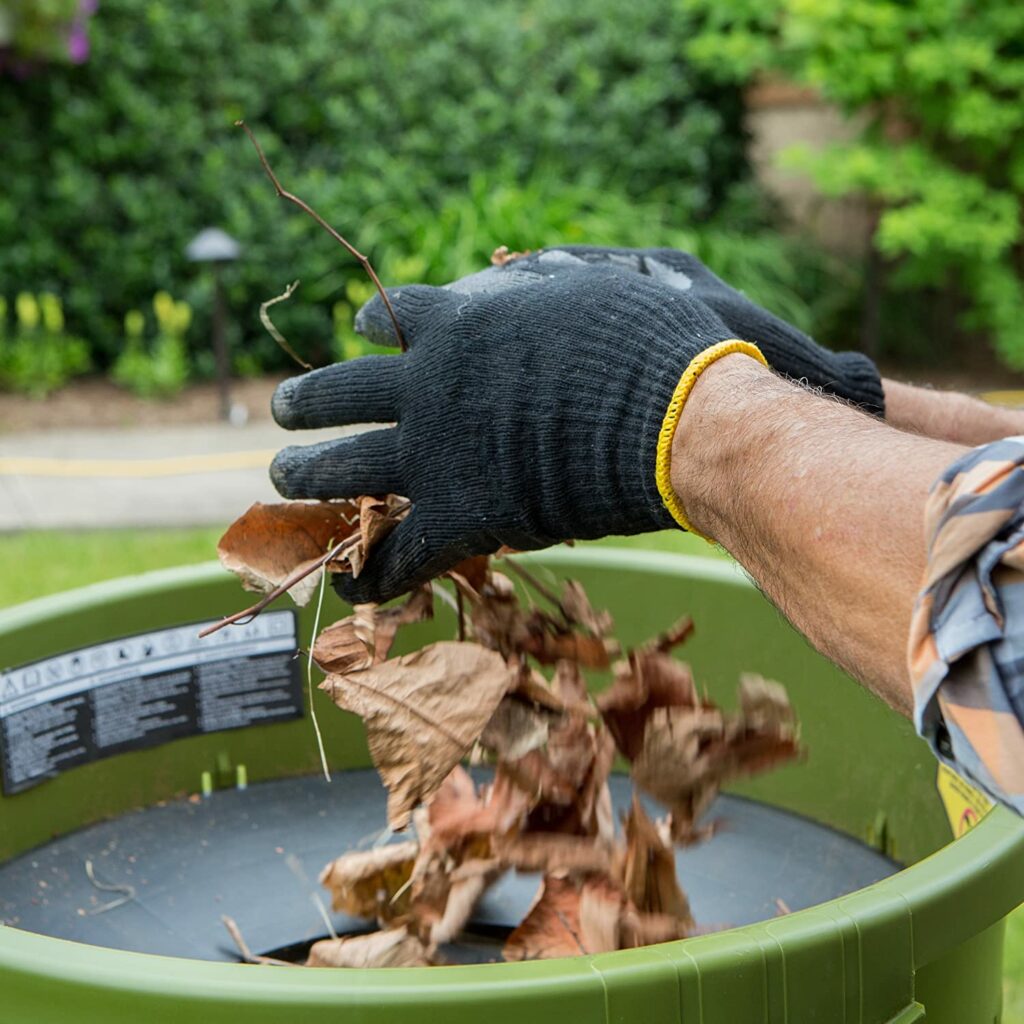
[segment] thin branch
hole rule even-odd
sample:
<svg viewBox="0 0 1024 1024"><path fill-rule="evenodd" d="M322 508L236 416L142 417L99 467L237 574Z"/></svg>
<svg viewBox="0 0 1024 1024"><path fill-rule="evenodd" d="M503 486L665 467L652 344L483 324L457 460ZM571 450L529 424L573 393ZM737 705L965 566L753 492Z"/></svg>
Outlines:
<svg viewBox="0 0 1024 1024"><path fill-rule="evenodd" d="M243 129L255 148L260 161L278 196L296 205L312 218L354 257L359 261L375 286L389 314L401 351L407 351L407 346L395 313L387 294L368 258L357 249L303 200L283 188L269 164L254 134L244 120L237 120L234 125Z"/></svg>
<svg viewBox="0 0 1024 1024"><path fill-rule="evenodd" d="M288 285L283 293L262 303L259 308L260 320L267 331L284 351L294 359L300 365L309 371L315 368L299 356L271 321L268 312L269 307L290 298L298 286L300 282L297 280Z"/></svg>
<svg viewBox="0 0 1024 1024"><path fill-rule="evenodd" d="M259 601L248 608L228 616L216 623L201 630L198 635L201 639L212 634L229 625L247 623L257 616L270 604L308 576L357 545L361 542L361 536L356 533L341 541L322 556L307 566L294 572ZM410 508L412 503L407 500L404 504L395 506L391 511L392 515L396 516Z"/></svg>
<svg viewBox="0 0 1024 1024"><path fill-rule="evenodd" d="M258 615L270 604L312 573L357 544L361 538L357 534L340 542L311 564L293 573L259 601L248 608L228 616L216 623L203 629L199 634L199 638L203 638L216 632L228 625L237 624L246 624Z"/></svg>

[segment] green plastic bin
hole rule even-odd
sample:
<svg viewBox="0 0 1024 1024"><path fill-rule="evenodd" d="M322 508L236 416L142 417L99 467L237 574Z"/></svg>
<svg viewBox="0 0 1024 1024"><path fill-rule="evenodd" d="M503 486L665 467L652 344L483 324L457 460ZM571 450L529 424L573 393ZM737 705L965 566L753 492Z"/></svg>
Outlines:
<svg viewBox="0 0 1024 1024"><path fill-rule="evenodd" d="M805 815L875 845L908 867L885 880L842 898L762 923L644 949L554 961L386 971L289 970L151 956L78 944L0 926L0 1022L183 1022L375 1024L402 1020L456 1024L566 1024L570 1022L672 1022L676 1024L996 1024L1000 1021L1003 918L1024 900L1024 822L998 807L956 841L936 787L936 763L909 726L811 649L728 562L613 549L563 549L529 557L528 564L581 580L596 605L612 609L623 642L636 643L690 611L698 631L683 653L713 697L730 705L740 671L756 671L785 682L799 714L809 759L736 787L736 792ZM189 738L85 765L0 802L0 862L86 825L199 788L200 773L228 762L246 764L251 782L316 772L317 757L308 719ZM112 581L0 612L0 665L12 666L128 634L220 616L247 603L233 578L212 564ZM336 769L369 764L361 723L318 697L328 754ZM405 650L452 631L450 614L408 629L400 644ZM301 615L301 633L308 637L313 613ZM324 616L343 611L331 596Z"/></svg>

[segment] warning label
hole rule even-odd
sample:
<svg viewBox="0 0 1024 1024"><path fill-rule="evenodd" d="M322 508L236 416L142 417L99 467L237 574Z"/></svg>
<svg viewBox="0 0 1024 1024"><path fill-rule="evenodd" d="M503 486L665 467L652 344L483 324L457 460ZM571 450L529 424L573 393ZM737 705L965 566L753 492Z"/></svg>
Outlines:
<svg viewBox="0 0 1024 1024"><path fill-rule="evenodd" d="M974 827L994 804L987 796L965 781L945 764L940 763L938 767L937 787L945 808L954 836L958 838Z"/></svg>
<svg viewBox="0 0 1024 1024"><path fill-rule="evenodd" d="M4 793L11 795L73 767L119 753L157 745L181 737L295 719L303 715L295 612L278 610L200 640L196 634L206 623L191 624L115 640L0 672L0 765Z"/></svg>

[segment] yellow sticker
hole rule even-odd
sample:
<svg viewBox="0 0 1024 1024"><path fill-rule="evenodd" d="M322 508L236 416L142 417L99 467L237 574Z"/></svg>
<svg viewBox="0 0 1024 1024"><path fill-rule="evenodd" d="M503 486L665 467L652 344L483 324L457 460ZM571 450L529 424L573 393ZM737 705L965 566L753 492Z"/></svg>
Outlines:
<svg viewBox="0 0 1024 1024"><path fill-rule="evenodd" d="M945 764L940 763L938 767L937 787L945 808L954 835L957 839L973 828L992 807L993 803L987 796L965 781Z"/></svg>

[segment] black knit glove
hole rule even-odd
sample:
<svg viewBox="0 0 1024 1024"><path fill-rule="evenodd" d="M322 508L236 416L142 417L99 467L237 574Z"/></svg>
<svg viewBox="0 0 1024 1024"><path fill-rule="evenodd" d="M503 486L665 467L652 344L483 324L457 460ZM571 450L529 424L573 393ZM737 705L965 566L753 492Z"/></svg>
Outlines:
<svg viewBox="0 0 1024 1024"><path fill-rule="evenodd" d="M819 387L828 393L847 399L880 418L884 412L884 398L879 372L870 358L855 352L835 353L816 344L809 336L755 304L717 277L695 256L672 249L622 249L581 246L568 246L544 250L460 279L447 286L451 290L466 294L492 292L536 283L552 273L585 266L611 266L627 272L638 273L702 301L721 317L734 337L756 343L772 368L784 376ZM385 336L391 327L372 310L363 332L372 338Z"/></svg>
<svg viewBox="0 0 1024 1024"><path fill-rule="evenodd" d="M272 409L277 422L288 429L393 421L394 427L279 453L270 470L275 487L287 498L335 498L392 492L410 497L412 513L375 551L358 579L338 577L340 592L348 601L386 600L443 571L468 555L493 552L503 543L517 549L535 549L568 539L646 532L674 525L656 481L657 455L666 478L664 422L681 378L697 357L735 334L705 303L648 277L609 266L581 265L538 280L530 286L469 293L416 285L388 291L409 348L405 355L364 357L286 380L275 393ZM385 343L395 342L377 297L357 317L357 326ZM755 348L737 343L717 348L701 364L733 348L760 357Z"/></svg>

